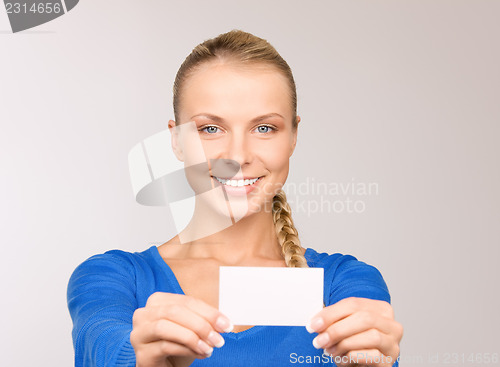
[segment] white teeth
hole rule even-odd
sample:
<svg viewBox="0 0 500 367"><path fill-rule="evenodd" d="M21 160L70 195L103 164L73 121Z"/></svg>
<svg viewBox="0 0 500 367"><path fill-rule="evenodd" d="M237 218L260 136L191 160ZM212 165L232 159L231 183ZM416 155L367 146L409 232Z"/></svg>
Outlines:
<svg viewBox="0 0 500 367"><path fill-rule="evenodd" d="M223 179L213 176L215 178L221 183L228 186L236 187L240 187L254 184L259 178L252 179L230 180Z"/></svg>

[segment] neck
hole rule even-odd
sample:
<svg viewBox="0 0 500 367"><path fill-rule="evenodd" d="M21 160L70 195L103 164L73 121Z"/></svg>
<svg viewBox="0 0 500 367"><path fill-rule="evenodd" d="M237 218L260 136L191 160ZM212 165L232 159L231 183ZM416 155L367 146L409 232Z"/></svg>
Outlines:
<svg viewBox="0 0 500 367"><path fill-rule="evenodd" d="M186 228L178 235L185 248L185 256L192 258L214 258L222 263L229 264L245 263L255 259L282 260L281 248L275 231L275 227L272 216L272 212L264 210L256 213L251 213L233 224L230 218L220 218L213 214L209 216L196 214ZM214 228L222 228L214 234ZM204 231L209 235L203 236ZM201 213L196 209L194 213ZM208 233L207 229L212 229Z"/></svg>

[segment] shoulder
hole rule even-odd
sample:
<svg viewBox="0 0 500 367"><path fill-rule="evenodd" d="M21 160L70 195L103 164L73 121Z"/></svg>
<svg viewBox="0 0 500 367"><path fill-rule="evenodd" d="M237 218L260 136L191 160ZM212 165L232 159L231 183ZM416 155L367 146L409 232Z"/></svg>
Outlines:
<svg viewBox="0 0 500 367"><path fill-rule="evenodd" d="M151 267L153 260L151 253L153 246L143 252L131 252L115 249L91 256L78 265L73 272L69 281L70 286L92 279L94 281L117 278L121 279L134 280L141 269Z"/></svg>
<svg viewBox="0 0 500 367"><path fill-rule="evenodd" d="M90 268L97 267L105 266L114 267L128 267L132 266L140 260L140 254L144 254L147 250L142 253L134 253L122 250L114 249L108 251L91 256L82 262L76 269L84 267Z"/></svg>
<svg viewBox="0 0 500 367"><path fill-rule="evenodd" d="M339 253L333 253L319 252L312 248L305 248L304 255L310 267L321 267L325 269L325 272L331 273L336 271L338 267L347 263L348 264L353 260L357 261L357 259L350 255L346 255Z"/></svg>
<svg viewBox="0 0 500 367"><path fill-rule="evenodd" d="M312 267L323 267L325 270L324 276L325 286L325 301L327 297L330 305L344 298L351 297L361 297L382 300L390 302L390 297L388 288L379 270L374 266L359 260L352 255L336 253L332 254L324 253L319 253L313 249L308 248L305 255Z"/></svg>

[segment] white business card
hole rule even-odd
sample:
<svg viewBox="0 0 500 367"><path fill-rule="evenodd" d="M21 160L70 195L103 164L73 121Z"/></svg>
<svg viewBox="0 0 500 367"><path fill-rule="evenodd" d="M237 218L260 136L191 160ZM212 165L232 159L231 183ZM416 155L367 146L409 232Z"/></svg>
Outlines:
<svg viewBox="0 0 500 367"><path fill-rule="evenodd" d="M305 326L310 319L323 308L324 268L255 267L235 266L221 266L219 284L219 310L229 318L234 325L263 325L286 326Z"/></svg>

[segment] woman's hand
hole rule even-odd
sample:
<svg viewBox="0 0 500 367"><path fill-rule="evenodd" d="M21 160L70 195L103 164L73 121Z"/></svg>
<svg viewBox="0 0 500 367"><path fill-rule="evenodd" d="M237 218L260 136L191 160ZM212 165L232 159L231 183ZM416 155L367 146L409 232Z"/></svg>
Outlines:
<svg viewBox="0 0 500 367"><path fill-rule="evenodd" d="M133 329L130 335L130 340L136 355L136 367L171 367L191 364L195 358L205 358L210 356L214 347L221 347L224 343L224 339L218 332L230 332L233 326L227 317L226 317L215 308L200 300L189 296L169 293L157 292L150 296L145 307L137 309L133 316Z"/></svg>
<svg viewBox="0 0 500 367"><path fill-rule="evenodd" d="M394 313L392 307L388 302L364 298L350 297L324 308L311 319L306 329L310 332L318 332L319 334L313 341L313 345L318 349L322 348L333 357L337 366L356 366L361 365L366 366L389 367L394 364L399 354L399 344L403 334L403 328L401 324L394 320Z"/></svg>

